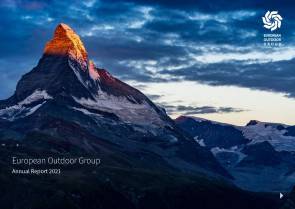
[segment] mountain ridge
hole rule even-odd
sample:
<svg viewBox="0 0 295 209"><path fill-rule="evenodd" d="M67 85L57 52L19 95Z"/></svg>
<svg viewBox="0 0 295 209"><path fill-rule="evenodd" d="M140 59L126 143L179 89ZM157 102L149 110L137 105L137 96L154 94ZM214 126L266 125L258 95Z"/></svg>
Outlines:
<svg viewBox="0 0 295 209"><path fill-rule="evenodd" d="M294 179L295 173L295 148L294 143L295 137L292 131L295 126L289 126L284 124L261 122L256 120L252 120L244 126L237 126L204 119L185 116L183 116L175 120L178 126L196 140L200 145L209 149L223 166L233 175L235 184L245 189L253 191L275 192L290 191L295 183Z"/></svg>

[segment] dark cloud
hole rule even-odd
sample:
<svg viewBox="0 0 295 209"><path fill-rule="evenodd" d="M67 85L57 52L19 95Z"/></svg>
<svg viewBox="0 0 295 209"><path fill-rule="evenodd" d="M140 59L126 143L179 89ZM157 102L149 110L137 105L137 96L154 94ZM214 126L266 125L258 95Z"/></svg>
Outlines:
<svg viewBox="0 0 295 209"><path fill-rule="evenodd" d="M164 57L170 56L173 57L182 56L186 54L185 50L181 47L177 46L170 46L164 45L160 43L156 44L145 42L140 43L133 40L128 39L122 40L123 38L119 40L113 39L109 39L106 37L100 37L99 39L95 38L91 38L87 39L86 43L89 47L88 48L89 53L94 57L99 57L100 60L109 59L120 61L123 60L158 60Z"/></svg>
<svg viewBox="0 0 295 209"><path fill-rule="evenodd" d="M239 62L217 63L204 65L194 66L173 71L163 71L160 73L172 75L187 80L197 81L206 83L212 85L234 85L238 86L258 89L279 92L283 92L287 94L291 97L295 97L295 73L294 69L295 63L295 59L287 61L283 61L271 62L259 64L244 64L243 62Z"/></svg>
<svg viewBox="0 0 295 209"><path fill-rule="evenodd" d="M192 10L199 10L205 12L211 13L215 13L221 11L228 11L245 9L270 10L285 10L291 13L294 5L292 0L284 0L280 1L272 0L262 0L258 2L254 0L245 1L243 0L238 0L229 2L225 0L217 0L213 1L203 0L184 0L186 1L180 0L127 0L130 2L140 3L142 4L154 6L154 5L173 9L178 9L191 11ZM126 2L127 1L121 0L115 0L115 2ZM113 0L103 0L106 2L114 2Z"/></svg>
<svg viewBox="0 0 295 209"><path fill-rule="evenodd" d="M157 101L158 100L162 97L162 95L152 94L147 94L148 98L153 101Z"/></svg>
<svg viewBox="0 0 295 209"><path fill-rule="evenodd" d="M165 104L163 105L168 113L179 113L183 115L205 114L218 113L225 113L238 112L247 111L245 110L239 109L231 107L222 107L204 106L197 107L191 106L185 106L181 105L177 106Z"/></svg>

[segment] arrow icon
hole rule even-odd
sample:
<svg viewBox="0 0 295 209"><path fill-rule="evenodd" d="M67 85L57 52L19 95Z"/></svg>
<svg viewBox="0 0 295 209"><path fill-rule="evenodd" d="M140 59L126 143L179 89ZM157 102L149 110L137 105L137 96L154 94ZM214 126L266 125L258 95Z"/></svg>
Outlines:
<svg viewBox="0 0 295 209"><path fill-rule="evenodd" d="M282 193L278 194L280 195L280 199L282 199L284 195Z"/></svg>

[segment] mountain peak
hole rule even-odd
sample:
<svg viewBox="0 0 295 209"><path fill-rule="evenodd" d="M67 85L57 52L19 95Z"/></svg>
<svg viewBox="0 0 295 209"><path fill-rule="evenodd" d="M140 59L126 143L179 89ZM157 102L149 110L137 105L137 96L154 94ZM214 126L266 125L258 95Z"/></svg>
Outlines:
<svg viewBox="0 0 295 209"><path fill-rule="evenodd" d="M56 28L54 34L53 39L48 42L45 47L44 52L45 54L52 55L68 56L81 62L82 61L87 61L88 57L87 52L80 38L71 27L63 23L60 23Z"/></svg>

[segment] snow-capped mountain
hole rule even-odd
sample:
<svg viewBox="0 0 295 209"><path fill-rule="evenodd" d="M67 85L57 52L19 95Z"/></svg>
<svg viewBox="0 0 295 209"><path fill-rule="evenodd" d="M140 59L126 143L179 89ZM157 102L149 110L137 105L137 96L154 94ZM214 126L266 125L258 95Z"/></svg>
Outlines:
<svg viewBox="0 0 295 209"><path fill-rule="evenodd" d="M93 62L88 61L88 55L82 42L77 34L65 24L60 24L56 29L53 39L46 44L43 56L36 67L33 70L22 77L17 86L15 94L5 103L5 107L8 108L7 112L3 109L0 115L7 115L10 107L16 103L23 103L31 97L34 97L37 91L41 91L54 99L60 99L72 101L82 107L74 107L77 111L88 112L92 110L97 110L116 114L122 121L137 124L147 124L147 117L149 118L148 123L151 125L167 125L167 115L140 92L115 78L105 70L96 68ZM33 109L40 108L41 104L38 102L43 102L42 98L35 98ZM27 115L19 106L18 117L22 117L22 112ZM12 120L15 118L6 118Z"/></svg>
<svg viewBox="0 0 295 209"><path fill-rule="evenodd" d="M94 63L89 60L87 52L78 35L68 26L64 24L59 24L56 29L52 40L47 43L42 57L36 67L21 78L17 85L15 93L9 98L0 102L1 141L13 139L26 143L31 140L32 136L41 135L46 138L52 138L52 141L40 141L44 143L40 149L51 146L55 143L66 143L90 153L99 153L114 164L119 164L115 159L121 158L122 163L140 167L158 167L168 169L175 169L187 172L202 172L230 177L227 172L207 149L201 147L191 138L182 132L162 109L157 106L138 90L113 77L108 71L95 67ZM130 160L122 160L126 158Z"/></svg>
<svg viewBox="0 0 295 209"><path fill-rule="evenodd" d="M260 191L289 191L295 183L295 137L292 131L295 127L277 123L269 123L252 120L245 126L237 126L193 117L181 116L175 120L179 127L188 133L192 137L202 146L209 148L214 155L219 161L235 178L235 183L245 189Z"/></svg>
<svg viewBox="0 0 295 209"><path fill-rule="evenodd" d="M294 127L283 124L275 123L260 122L258 121L252 120L245 126L240 128L240 130L242 130L244 136L252 141L250 142L253 143L257 143L265 141L267 141L278 151L295 151L295 135L293 135L291 131Z"/></svg>

